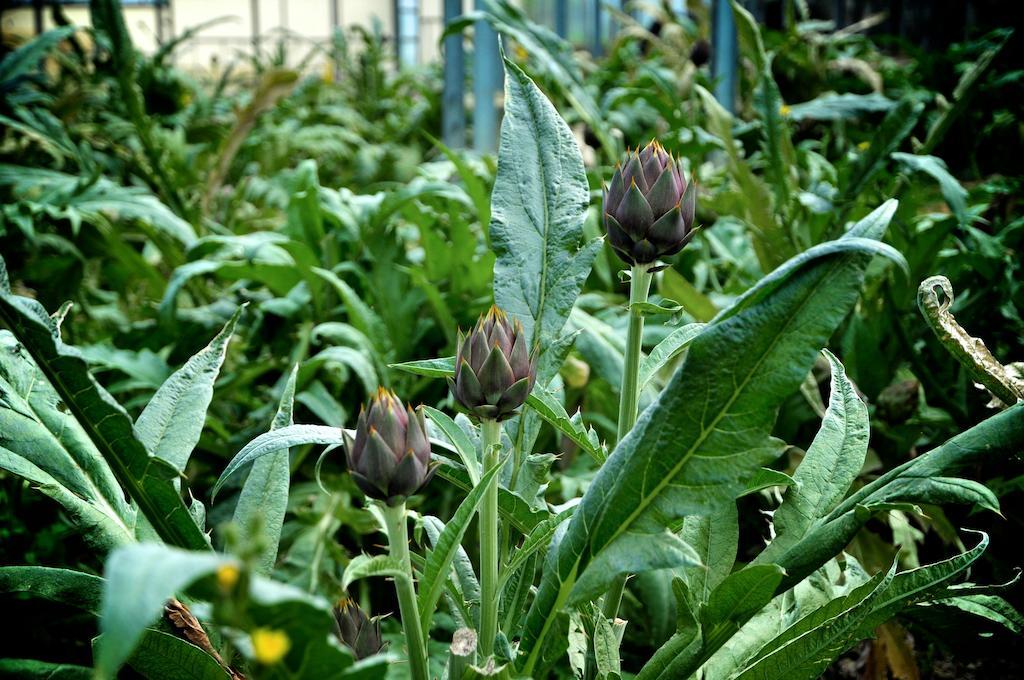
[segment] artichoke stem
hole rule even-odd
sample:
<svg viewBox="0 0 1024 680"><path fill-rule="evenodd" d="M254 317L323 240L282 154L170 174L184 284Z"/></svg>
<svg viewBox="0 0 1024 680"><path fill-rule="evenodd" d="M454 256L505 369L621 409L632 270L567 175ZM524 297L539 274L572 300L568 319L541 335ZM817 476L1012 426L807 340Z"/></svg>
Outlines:
<svg viewBox="0 0 1024 680"><path fill-rule="evenodd" d="M499 606L497 588L499 559L498 548L498 479L496 475L490 482L481 504L479 520L481 561L480 568L481 599L480 612L480 629L479 646L481 662L486 662L487 658L493 654L494 643L497 632L497 622ZM501 449L501 424L496 420L484 418L481 422L481 438L483 469L490 470L498 461Z"/></svg>
<svg viewBox="0 0 1024 680"><path fill-rule="evenodd" d="M639 405L639 387L638 383L644 323L644 316L635 304L647 302L653 276L648 270L649 265L633 265L631 273L629 308L629 320L625 358L620 393L617 439L619 442L626 436L636 423ZM627 577L622 575L615 578L609 590L605 595L602 607L602 615L614 622L617 617Z"/></svg>
<svg viewBox="0 0 1024 680"><path fill-rule="evenodd" d="M380 504L387 526L390 555L401 564L407 577L394 579L406 643L412 680L429 680L425 641L418 610L410 556L406 516L406 506L404 502L392 508L385 503Z"/></svg>

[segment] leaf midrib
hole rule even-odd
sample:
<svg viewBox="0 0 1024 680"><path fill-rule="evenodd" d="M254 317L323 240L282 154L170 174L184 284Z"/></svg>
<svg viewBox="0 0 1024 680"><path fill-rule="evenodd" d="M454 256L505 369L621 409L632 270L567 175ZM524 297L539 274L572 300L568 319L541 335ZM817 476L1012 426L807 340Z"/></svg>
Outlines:
<svg viewBox="0 0 1024 680"><path fill-rule="evenodd" d="M701 433L690 448L668 474L663 476L650 493L638 503L636 507L598 551L602 550L613 543L649 507L653 499L657 498L664 488L670 484L710 435L734 403L744 391L752 376L763 363L790 326L793 320L815 295L816 290L810 288L805 294L803 299L772 339L739 386L735 389L725 405L714 418L710 427L702 427ZM824 278L828 279L840 265L844 264L852 257L847 255L836 261L828 271ZM605 518L605 510L593 524L597 527ZM591 551L592 557L597 553Z"/></svg>

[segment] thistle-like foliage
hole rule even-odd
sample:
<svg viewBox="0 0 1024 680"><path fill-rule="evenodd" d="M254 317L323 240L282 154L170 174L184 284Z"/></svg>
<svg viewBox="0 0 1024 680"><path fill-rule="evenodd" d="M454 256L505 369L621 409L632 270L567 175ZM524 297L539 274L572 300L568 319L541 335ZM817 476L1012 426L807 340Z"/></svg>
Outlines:
<svg viewBox="0 0 1024 680"><path fill-rule="evenodd" d="M511 321L503 311L493 306L490 310L478 320L472 332L467 335L459 334L454 380L449 380L452 392L461 407L481 419L503 420L513 415L525 401L533 387L536 375L536 360L527 347L528 340L519 321Z"/></svg>
<svg viewBox="0 0 1024 680"><path fill-rule="evenodd" d="M422 411L406 407L394 393L382 388L372 399L368 409L364 407L359 414L355 437L345 434L346 455L349 471L356 483L367 496L384 501L394 508L425 485L433 477L434 468L430 462L430 448L425 419Z"/></svg>
<svg viewBox="0 0 1024 680"><path fill-rule="evenodd" d="M617 166L610 185L606 188L604 198L604 220L609 242L620 258L630 265L647 264L679 252L694 236L695 201L695 185L686 181L677 161L655 140L638 152L629 152L624 162Z"/></svg>
<svg viewBox="0 0 1024 680"><path fill-rule="evenodd" d="M385 647L381 637L379 617L370 618L351 598L343 597L333 609L337 635L342 642L352 650L357 660L372 656L380 652Z"/></svg>

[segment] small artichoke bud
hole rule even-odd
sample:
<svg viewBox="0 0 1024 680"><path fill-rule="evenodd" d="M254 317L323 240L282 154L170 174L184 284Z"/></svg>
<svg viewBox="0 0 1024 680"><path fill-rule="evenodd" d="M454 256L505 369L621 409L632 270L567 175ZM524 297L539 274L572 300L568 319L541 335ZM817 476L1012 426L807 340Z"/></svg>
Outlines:
<svg viewBox="0 0 1024 680"><path fill-rule="evenodd" d="M361 409L354 438L345 432L346 456L349 471L357 485L369 497L386 502L391 507L397 506L424 486L432 478L435 468L431 463L429 442L424 414L403 405L394 393L382 388L372 399L368 408Z"/></svg>
<svg viewBox="0 0 1024 680"><path fill-rule="evenodd" d="M604 221L609 242L620 258L630 265L644 265L677 253L690 241L695 232L694 227L696 195L694 183L685 180L678 162L655 140L638 152L629 152L623 164L617 166L610 184L604 191Z"/></svg>
<svg viewBox="0 0 1024 680"><path fill-rule="evenodd" d="M356 603L347 597L342 597L333 609L337 637L352 650L357 660L365 659L382 651L384 644L381 637L379 617L369 618Z"/></svg>
<svg viewBox="0 0 1024 680"><path fill-rule="evenodd" d="M525 401L534 385L536 374L536 356L531 354L522 325L518 320L510 321L505 313L493 305L486 315L481 316L471 333L465 336L459 332L454 381L449 379L451 390L456 400L462 408L481 419L503 420L515 414Z"/></svg>

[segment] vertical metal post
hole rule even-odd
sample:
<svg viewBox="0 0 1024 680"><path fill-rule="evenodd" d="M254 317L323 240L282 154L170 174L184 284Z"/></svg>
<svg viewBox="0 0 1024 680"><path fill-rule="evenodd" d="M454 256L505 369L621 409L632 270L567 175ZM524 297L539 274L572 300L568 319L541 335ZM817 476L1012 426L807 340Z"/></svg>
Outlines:
<svg viewBox="0 0 1024 680"><path fill-rule="evenodd" d="M600 56L604 53L603 34L603 15L602 0L592 0L593 14L593 18L591 50L593 56Z"/></svg>
<svg viewBox="0 0 1024 680"><path fill-rule="evenodd" d="M396 0L395 7L396 47L399 66L414 66L418 61L419 27L419 0Z"/></svg>
<svg viewBox="0 0 1024 680"><path fill-rule="evenodd" d="M498 133L495 97L502 86L503 72L498 50L498 35L486 21L480 20L474 26L474 51L473 74L474 105L473 144L475 149L480 152L488 153L496 150ZM486 9L486 2L482 0L475 0L476 9Z"/></svg>
<svg viewBox="0 0 1024 680"><path fill-rule="evenodd" d="M38 35L44 32L43 0L33 0L33 10L35 34Z"/></svg>
<svg viewBox="0 0 1024 680"><path fill-rule="evenodd" d="M837 30L845 27L847 22L846 16L847 12L846 0L835 0L834 5L834 19L835 27Z"/></svg>
<svg viewBox="0 0 1024 680"><path fill-rule="evenodd" d="M159 0L154 3L156 38L158 45L163 43L164 39L163 10L163 0Z"/></svg>
<svg viewBox="0 0 1024 680"><path fill-rule="evenodd" d="M731 113L735 112L735 96L737 84L737 55L738 49L736 28L731 6L728 0L714 0L713 20L712 74L715 81L714 94L719 103Z"/></svg>
<svg viewBox="0 0 1024 680"><path fill-rule="evenodd" d="M450 148L462 148L465 144L465 130L466 120L464 98L465 76L464 37L461 32L449 36L443 40L444 78L442 100L442 140ZM444 0L443 20L446 28L462 13L462 0Z"/></svg>
<svg viewBox="0 0 1024 680"><path fill-rule="evenodd" d="M556 33L563 39L568 39L568 0L555 0L554 5L554 9L555 15L554 20Z"/></svg>
<svg viewBox="0 0 1024 680"><path fill-rule="evenodd" d="M251 16L251 39L254 51L254 55L258 57L260 50L260 23L259 0L250 0Z"/></svg>

